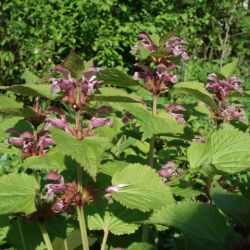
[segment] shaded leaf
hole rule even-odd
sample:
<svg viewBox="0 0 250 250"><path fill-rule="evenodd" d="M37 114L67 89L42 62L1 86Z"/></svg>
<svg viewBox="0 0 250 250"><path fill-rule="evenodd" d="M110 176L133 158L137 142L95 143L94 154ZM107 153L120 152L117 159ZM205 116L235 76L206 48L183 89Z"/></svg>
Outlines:
<svg viewBox="0 0 250 250"><path fill-rule="evenodd" d="M152 245L148 243L144 242L135 242L131 244L127 249L128 250L156 250L156 248Z"/></svg>
<svg viewBox="0 0 250 250"><path fill-rule="evenodd" d="M100 94L96 94L90 97L90 100L97 101L118 102L142 102L142 100L138 97L134 95L130 94L128 94L125 90L121 89L114 88L110 87L103 87L105 88L100 88L99 93L100 91Z"/></svg>
<svg viewBox="0 0 250 250"><path fill-rule="evenodd" d="M220 111L218 106L214 100L213 95L211 94L205 89L203 84L198 82L180 82L174 86L174 92L180 93L185 93L194 97L205 103L216 112Z"/></svg>
<svg viewBox="0 0 250 250"><path fill-rule="evenodd" d="M85 67L84 62L79 55L78 55L73 51L71 51L67 57L66 57L62 63L63 66L71 72L72 77L78 80L79 79L82 77L83 73Z"/></svg>
<svg viewBox="0 0 250 250"><path fill-rule="evenodd" d="M245 226L250 226L250 201L242 195L240 194L236 194L230 193L226 191L221 188L217 187L212 189L211 194L212 198L215 203L221 210L234 219L236 223Z"/></svg>
<svg viewBox="0 0 250 250"><path fill-rule="evenodd" d="M170 225L176 227L186 234L191 241L196 243L200 245L201 249L223 249L224 239L228 230L227 225L225 218L221 215L216 206L197 202L187 201L189 202L180 202L163 208L155 213L151 218L152 222L166 225Z"/></svg>
<svg viewBox="0 0 250 250"><path fill-rule="evenodd" d="M4 86L0 86L0 89L5 90L6 90L21 94L21 95L30 96L37 96L44 97L51 100L58 98L58 95L55 95L51 93L51 85L49 84L30 84L28 85L20 85Z"/></svg>
<svg viewBox="0 0 250 250"><path fill-rule="evenodd" d="M139 84L139 82L135 80L130 76L123 72L117 69L103 69L97 76L98 80L99 80L103 81L102 85L106 84L109 84L117 86L125 87L134 86L138 86Z"/></svg>

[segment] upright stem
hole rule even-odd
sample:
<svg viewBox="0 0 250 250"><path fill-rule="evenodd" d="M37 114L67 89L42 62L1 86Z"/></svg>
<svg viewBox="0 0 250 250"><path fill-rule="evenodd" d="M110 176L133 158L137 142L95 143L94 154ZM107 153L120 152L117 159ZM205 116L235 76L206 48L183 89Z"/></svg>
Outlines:
<svg viewBox="0 0 250 250"><path fill-rule="evenodd" d="M101 246L101 250L105 250L105 248L107 241L109 232L110 231L106 230L105 229L104 234Z"/></svg>
<svg viewBox="0 0 250 250"><path fill-rule="evenodd" d="M24 237L23 232L21 225L20 218L17 218L17 223L21 239L23 249L26 250L27 249Z"/></svg>
<svg viewBox="0 0 250 250"><path fill-rule="evenodd" d="M77 212L78 220L80 228L81 237L83 246L83 250L89 250L89 245L86 226L85 220L83 207L81 206L77 206Z"/></svg>
<svg viewBox="0 0 250 250"><path fill-rule="evenodd" d="M48 233L45 226L43 225L45 224L39 223L37 224L39 225L44 241L47 248L47 250L53 250L53 249Z"/></svg>
<svg viewBox="0 0 250 250"><path fill-rule="evenodd" d="M154 162L153 155L154 157L155 143L155 136L152 136L150 139L150 146L148 156L148 164L152 169L153 167ZM142 228L142 241L146 242L148 241L149 229L149 225L143 225ZM155 116L157 113L157 107L158 95L153 95L153 105L152 114Z"/></svg>

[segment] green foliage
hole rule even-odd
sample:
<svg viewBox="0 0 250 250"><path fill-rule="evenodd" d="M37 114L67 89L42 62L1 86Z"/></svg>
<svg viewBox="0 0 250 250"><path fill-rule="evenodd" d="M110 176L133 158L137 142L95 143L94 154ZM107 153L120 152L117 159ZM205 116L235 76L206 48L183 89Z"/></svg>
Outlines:
<svg viewBox="0 0 250 250"><path fill-rule="evenodd" d="M225 77L227 79L231 77L234 73L236 69L236 67L238 63L238 59L234 59L231 63L224 65L221 69L219 73Z"/></svg>
<svg viewBox="0 0 250 250"><path fill-rule="evenodd" d="M57 145L56 150L57 152L61 151L63 154L68 155L78 162L81 166L91 177L95 178L97 173L98 168L100 164L104 150L110 145L107 139L99 137L93 137L87 138L81 141L77 140L72 136L61 130L54 129L51 130L53 138L55 139Z"/></svg>
<svg viewBox="0 0 250 250"><path fill-rule="evenodd" d="M224 128L214 132L207 136L207 143L202 144L195 142L188 148L187 155L191 168L195 168L209 166L215 167L216 169L230 174L235 173L249 169L250 154L248 149L250 145L250 138L248 134L241 132L236 129L228 129Z"/></svg>
<svg viewBox="0 0 250 250"><path fill-rule="evenodd" d="M250 212L250 201L242 195L237 193L235 194L226 191L222 189L217 187L217 188L212 189L211 195L213 200L218 207L225 213L236 221L236 223L241 225L244 226L249 226L250 224L249 216Z"/></svg>
<svg viewBox="0 0 250 250"><path fill-rule="evenodd" d="M145 215L135 210L131 210L127 209L116 203L110 204L112 205L107 205L107 202L98 202L100 203L95 203L87 208L88 226L90 230L97 230L108 231L115 235L130 234L135 232L139 227L139 225L134 223L139 221L145 219Z"/></svg>
<svg viewBox="0 0 250 250"><path fill-rule="evenodd" d="M120 188L118 192L113 192L112 197L119 202L129 208L137 209L143 211L147 211L159 208L166 205L174 202L170 189L162 183L160 178L156 172L152 169L147 166L145 166L138 164L132 164L125 168L121 171L115 173L112 179L112 185L128 184L128 186Z"/></svg>
<svg viewBox="0 0 250 250"><path fill-rule="evenodd" d="M158 211L153 215L151 220L155 223L170 225L176 227L182 231L188 238L191 242L192 248L188 249L223 249L224 240L226 236L228 228L227 226L226 219L223 217L215 206L197 202L186 201L188 202L180 202L176 204L165 207Z"/></svg>
<svg viewBox="0 0 250 250"><path fill-rule="evenodd" d="M20 213L29 214L35 211L35 205L36 189L38 189L38 185L34 177L23 174L8 174L10 175L5 175L0 178L0 214Z"/></svg>
<svg viewBox="0 0 250 250"><path fill-rule="evenodd" d="M174 92L180 93L184 93L192 96L205 103L216 112L220 111L218 106L215 102L212 95L205 89L203 84L198 82L181 82L177 84L176 84L174 88Z"/></svg>

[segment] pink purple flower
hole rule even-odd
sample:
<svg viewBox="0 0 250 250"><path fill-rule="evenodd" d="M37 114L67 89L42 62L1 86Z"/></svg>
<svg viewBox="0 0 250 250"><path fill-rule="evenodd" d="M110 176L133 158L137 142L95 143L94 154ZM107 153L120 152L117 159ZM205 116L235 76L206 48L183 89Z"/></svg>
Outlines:
<svg viewBox="0 0 250 250"><path fill-rule="evenodd" d="M181 110L181 112L186 110L182 105L178 105L172 104L167 107L166 108L166 112L168 113L176 119L179 123L184 124L186 122L183 114L177 113L175 112L180 112Z"/></svg>

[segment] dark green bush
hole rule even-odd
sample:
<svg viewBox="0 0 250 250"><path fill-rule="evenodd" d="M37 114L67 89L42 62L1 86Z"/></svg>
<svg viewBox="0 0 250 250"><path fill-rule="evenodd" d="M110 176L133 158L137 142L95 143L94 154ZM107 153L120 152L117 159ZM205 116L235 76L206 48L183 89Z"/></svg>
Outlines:
<svg viewBox="0 0 250 250"><path fill-rule="evenodd" d="M133 60L130 51L130 45L135 42L137 34L144 31L162 33L174 30L189 41L189 47L190 53L194 59L200 57L206 60L220 59L227 25L232 16L225 57L230 56L239 56L244 60L250 55L249 46L249 23L250 19L249 12L249 2L242 0L224 0L220 1L214 0L173 0L169 1L161 0L152 1L146 0L135 1L131 0L39 0L1 0L0 5L0 36L1 40L0 51L0 63L1 85L18 83L22 81L20 76L26 67L40 75L55 62L59 62L72 48L85 59L95 58L98 65L113 66L119 66L126 69ZM250 74L246 70L245 75ZM198 63L199 67L204 64Z"/></svg>

